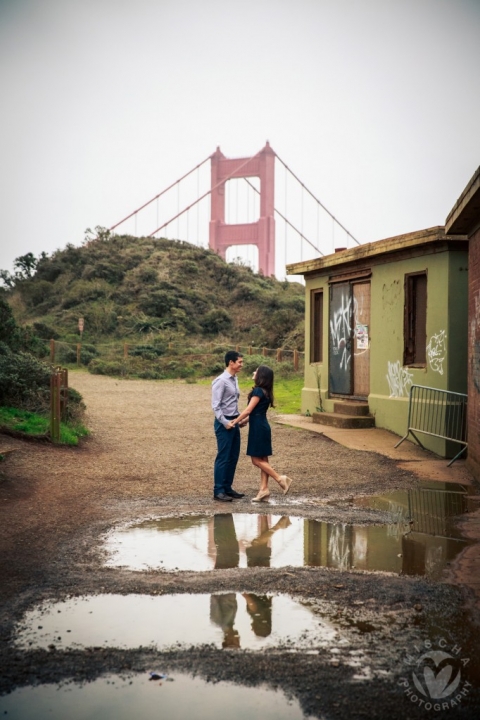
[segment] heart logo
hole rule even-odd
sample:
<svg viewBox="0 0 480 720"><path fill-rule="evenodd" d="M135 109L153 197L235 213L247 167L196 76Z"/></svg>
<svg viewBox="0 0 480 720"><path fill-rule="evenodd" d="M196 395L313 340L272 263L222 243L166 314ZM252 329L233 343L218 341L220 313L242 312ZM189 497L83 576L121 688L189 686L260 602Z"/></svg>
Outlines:
<svg viewBox="0 0 480 720"><path fill-rule="evenodd" d="M442 651L433 651L424 654L418 661L417 666L423 666L423 682L413 672L413 680L417 690L427 697L434 699L439 699L446 698L454 692L460 683L461 675L460 669L452 681L450 681L454 668L451 664L445 664L445 660L455 660L452 656ZM432 660L435 666L435 670L429 665L425 664L426 660ZM436 672L435 671L443 663L443 667Z"/></svg>

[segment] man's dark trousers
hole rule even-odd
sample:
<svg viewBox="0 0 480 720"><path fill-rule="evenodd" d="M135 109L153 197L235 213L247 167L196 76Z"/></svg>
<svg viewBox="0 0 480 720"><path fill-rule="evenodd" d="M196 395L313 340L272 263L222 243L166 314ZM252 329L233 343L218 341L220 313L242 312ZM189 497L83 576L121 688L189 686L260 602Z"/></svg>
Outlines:
<svg viewBox="0 0 480 720"><path fill-rule="evenodd" d="M240 430L237 425L229 431L215 418L214 425L214 429L217 441L217 446L218 450L214 465L214 494L215 496L221 493L228 493L232 491L232 485L240 451Z"/></svg>

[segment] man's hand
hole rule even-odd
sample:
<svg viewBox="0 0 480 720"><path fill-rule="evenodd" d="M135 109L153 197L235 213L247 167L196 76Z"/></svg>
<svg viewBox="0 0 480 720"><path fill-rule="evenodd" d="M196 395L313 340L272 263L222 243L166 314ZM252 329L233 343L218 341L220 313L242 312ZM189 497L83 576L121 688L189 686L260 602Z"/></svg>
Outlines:
<svg viewBox="0 0 480 720"><path fill-rule="evenodd" d="M248 423L248 417L238 423L239 427L243 427L247 425Z"/></svg>

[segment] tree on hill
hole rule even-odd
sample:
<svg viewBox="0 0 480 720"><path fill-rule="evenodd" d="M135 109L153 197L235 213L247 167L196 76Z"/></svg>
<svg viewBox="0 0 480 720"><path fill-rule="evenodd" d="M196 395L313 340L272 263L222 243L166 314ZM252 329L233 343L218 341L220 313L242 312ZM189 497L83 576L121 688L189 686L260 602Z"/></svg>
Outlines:
<svg viewBox="0 0 480 720"><path fill-rule="evenodd" d="M110 338L127 340L143 334L141 328L149 328L148 334L162 340L226 340L258 346L281 347L291 339L303 337L299 331L304 319L304 286L254 273L250 267L240 264L228 264L213 251L182 241L110 234L103 231L80 247L69 245L47 257L44 252L38 260L28 254L19 259L18 274L8 292L11 299L18 298L15 303L17 318L20 322L35 322L50 328L64 340L72 342L78 339L77 326L79 316L85 319L84 341L96 342Z"/></svg>

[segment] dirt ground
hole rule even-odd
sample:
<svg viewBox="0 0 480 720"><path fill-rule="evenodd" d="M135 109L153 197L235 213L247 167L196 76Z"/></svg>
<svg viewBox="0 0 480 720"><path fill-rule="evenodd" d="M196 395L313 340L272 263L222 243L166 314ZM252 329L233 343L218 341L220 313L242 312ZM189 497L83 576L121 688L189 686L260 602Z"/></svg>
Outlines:
<svg viewBox="0 0 480 720"><path fill-rule="evenodd" d="M431 583L421 577L397 576L389 573L343 572L321 567L283 568L241 568L200 572L134 572L105 566L101 540L109 529L133 520L190 513L259 512L250 501L258 489L258 474L242 451L234 485L247 496L227 506L212 501L212 468L216 450L208 385L114 379L73 372L69 383L84 395L91 437L73 449L16 440L0 435L0 453L10 450L0 468L0 693L10 693L15 687L64 680L91 680L103 673L141 672L152 666L152 650L19 650L13 643L15 626L25 611L44 600L102 593L144 594L233 592L284 593L308 601L318 614L327 613L349 636L351 644L334 659L316 647L306 653L277 650L259 653L221 651L210 646L155 652L155 664L196 674L213 681L230 680L247 686L266 682L297 697L305 713L317 717L457 717L478 717L480 708L480 663L475 656L478 643L477 619L465 613L465 590L447 583ZM262 507L262 511L340 523L363 524L393 522L387 514L350 505L351 497L414 487L419 479L385 456L347 449L317 434L272 422L274 468L295 478L289 494L284 497L273 486L274 508ZM408 699L401 679L409 674L408 659L433 639L443 639L448 647L459 647L471 660L468 666L470 689L455 708L435 714ZM369 656L370 676L363 681L358 680L350 660L355 650ZM373 628L367 635L357 630L365 622Z"/></svg>

